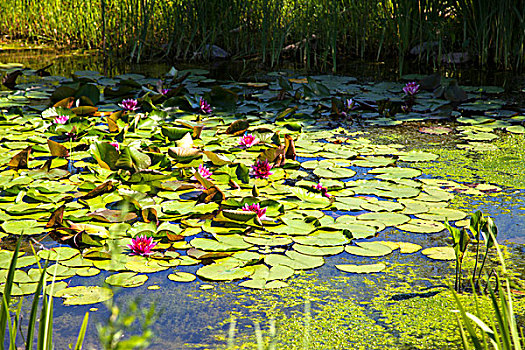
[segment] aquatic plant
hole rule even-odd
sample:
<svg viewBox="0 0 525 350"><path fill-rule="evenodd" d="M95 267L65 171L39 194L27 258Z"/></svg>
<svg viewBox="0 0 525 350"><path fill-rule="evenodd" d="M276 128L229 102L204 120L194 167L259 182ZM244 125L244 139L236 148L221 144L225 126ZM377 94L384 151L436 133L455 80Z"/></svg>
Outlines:
<svg viewBox="0 0 525 350"><path fill-rule="evenodd" d="M34 294L25 337L22 333L25 344L25 349L30 350L34 348L34 336L37 329L36 325L38 314L40 314L37 336L37 349L42 350L50 350L54 348L53 343L53 295L55 291L56 265L54 271L47 270L47 262L43 267L38 263L39 277ZM21 314L23 298L20 299L16 308L16 313L13 320L11 317L9 307L11 303L14 283L16 266L18 261L22 238L20 237L17 241L10 263L7 273L2 296L2 301L0 309L0 325L3 329L0 333L0 348L4 349L6 337L6 323L8 327L7 332L9 349L17 349L16 340L23 324ZM82 349L82 347L87 329L89 316L89 312L86 312L82 322L76 343L73 349L78 350ZM48 286L46 280L50 273L52 277L52 281ZM42 298L42 305L39 313L38 309L40 298Z"/></svg>
<svg viewBox="0 0 525 350"><path fill-rule="evenodd" d="M459 229L450 225L448 221L443 224L448 230L453 240L453 246L456 258L455 279L455 290L459 292L461 288L462 267L462 263L467 250L468 245L470 241L470 238L465 228Z"/></svg>
<svg viewBox="0 0 525 350"><path fill-rule="evenodd" d="M212 108L211 106L205 99L201 98L199 100L199 107L202 113L207 114L213 113L212 112Z"/></svg>
<svg viewBox="0 0 525 350"><path fill-rule="evenodd" d="M266 208L261 208L259 203L254 203L250 205L246 203L244 207L242 207L243 212L244 211L249 211L254 212L257 214L258 218L262 220L266 219Z"/></svg>
<svg viewBox="0 0 525 350"><path fill-rule="evenodd" d="M417 82L408 82L403 88L403 92L408 96L412 96L416 94L419 90L420 86Z"/></svg>
<svg viewBox="0 0 525 350"><path fill-rule="evenodd" d="M269 177L269 176L273 174L273 172L269 171L274 167L270 164L269 164L268 160L260 161L262 160L257 160L253 166L252 164L252 171L249 173L256 178L261 179L265 179Z"/></svg>
<svg viewBox="0 0 525 350"><path fill-rule="evenodd" d="M198 167L197 171L201 177L208 180L213 174L209 168L204 165L200 164Z"/></svg>
<svg viewBox="0 0 525 350"><path fill-rule="evenodd" d="M121 107L125 110L128 111L135 111L139 109L138 105L138 101L134 99L125 99L118 105Z"/></svg>
<svg viewBox="0 0 525 350"><path fill-rule="evenodd" d="M320 191L322 195L328 198L332 197L329 195L328 190L325 186L324 188L320 182L315 185L312 186L314 190Z"/></svg>
<svg viewBox="0 0 525 350"><path fill-rule="evenodd" d="M256 137L251 134L247 134L246 132L239 140L239 145L244 148L248 148L258 143L259 143L260 140Z"/></svg>
<svg viewBox="0 0 525 350"><path fill-rule="evenodd" d="M484 215L481 211L476 211L470 218L468 228L476 242L475 261L474 267L472 272L471 281L474 286L478 286L482 271L484 267L490 248L494 246L494 239L497 235L497 228L492 218ZM447 222L444 225L448 230L453 240L453 245L456 256L456 275L455 290L459 292L461 288L461 268L463 259L471 239L465 228L460 229L453 227ZM482 235L485 246L485 250L481 265L478 269L479 255L479 250L481 239Z"/></svg>
<svg viewBox="0 0 525 350"><path fill-rule="evenodd" d="M499 349L506 350L521 350L525 345L525 338L523 335L523 330L518 327L512 299L511 285L504 258L493 231L488 230L487 232L491 241L496 249L498 258L502 271L502 277L496 274L496 290L488 283L489 297L492 303L492 310L488 310L476 308L477 312L474 314L466 311L456 292L452 291L458 310L453 310L460 315L456 315L459 331L464 349L470 349L469 343L477 350ZM494 318L490 320L490 325L482 321L483 316L488 312L493 312ZM473 297L477 299L476 293Z"/></svg>
<svg viewBox="0 0 525 350"><path fill-rule="evenodd" d="M152 250L157 244L157 242L153 242L153 237L148 237L144 235L140 235L133 238L132 237L131 244L128 245L128 247L131 251L130 255L148 256L153 254Z"/></svg>
<svg viewBox="0 0 525 350"><path fill-rule="evenodd" d="M56 124L63 125L67 123L69 119L69 116L67 115L59 115L61 116L57 116L54 120L55 125Z"/></svg>

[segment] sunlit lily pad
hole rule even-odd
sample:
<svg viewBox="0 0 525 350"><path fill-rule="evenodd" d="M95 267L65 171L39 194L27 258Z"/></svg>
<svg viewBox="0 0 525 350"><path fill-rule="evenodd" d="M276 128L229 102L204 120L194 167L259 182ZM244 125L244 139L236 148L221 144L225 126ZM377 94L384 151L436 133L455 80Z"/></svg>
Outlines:
<svg viewBox="0 0 525 350"><path fill-rule="evenodd" d="M415 219L411 219L410 221L401 225L397 225L397 229L398 228L405 231L417 233L435 233L440 232L445 229L442 223L435 221L429 220Z"/></svg>
<svg viewBox="0 0 525 350"><path fill-rule="evenodd" d="M113 286L126 287L126 288L133 287L137 287L143 285L148 279L148 275L138 275L134 272L121 272L123 273L118 273L107 277L105 280L106 283Z"/></svg>
<svg viewBox="0 0 525 350"><path fill-rule="evenodd" d="M168 275L167 278L172 281L177 282L191 282L195 280L196 276L193 274L185 272L177 271L173 273Z"/></svg>
<svg viewBox="0 0 525 350"><path fill-rule="evenodd" d="M377 273L383 271L386 267L387 266L383 263L378 263L374 264L367 264L359 265L345 264L335 265L337 269L338 269L345 272L352 273Z"/></svg>
<svg viewBox="0 0 525 350"><path fill-rule="evenodd" d="M429 258L436 260L456 260L454 248L450 246L441 246L439 247L435 247L424 249L421 253Z"/></svg>
<svg viewBox="0 0 525 350"><path fill-rule="evenodd" d="M110 289L101 287L91 286L78 286L76 287L71 287L61 290L55 294L57 295L55 296L64 298L64 305L82 305L93 304L106 301L113 297L113 293Z"/></svg>
<svg viewBox="0 0 525 350"><path fill-rule="evenodd" d="M389 246L376 242L356 242L356 246L350 245L346 246L345 251L350 254L361 256L374 257L384 256L389 254L393 251Z"/></svg>

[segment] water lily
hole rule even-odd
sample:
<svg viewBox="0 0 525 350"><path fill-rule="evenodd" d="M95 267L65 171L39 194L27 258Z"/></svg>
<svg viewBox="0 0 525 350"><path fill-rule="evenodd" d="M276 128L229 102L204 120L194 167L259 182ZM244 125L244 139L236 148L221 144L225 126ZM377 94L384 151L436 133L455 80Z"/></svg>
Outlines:
<svg viewBox="0 0 525 350"><path fill-rule="evenodd" d="M252 166L252 170L249 174L255 176L255 178L264 179L268 178L268 177L274 173L269 170L271 170L273 166L266 160L262 161L261 160L257 160L255 164Z"/></svg>
<svg viewBox="0 0 525 350"><path fill-rule="evenodd" d="M153 237L148 237L144 235L139 235L131 240L131 244L128 245L128 247L131 251L130 255L148 256L154 253L150 250L155 246L156 246L157 242L153 242Z"/></svg>
<svg viewBox="0 0 525 350"><path fill-rule="evenodd" d="M118 142L116 141L112 142L110 142L110 146L111 145L118 151L120 150L120 146Z"/></svg>
<svg viewBox="0 0 525 350"><path fill-rule="evenodd" d="M266 219L266 208L260 208L260 204L259 203L255 203L250 205L247 204L243 207L242 208L243 211L249 211L254 212L257 214L258 218L262 220Z"/></svg>
<svg viewBox="0 0 525 350"><path fill-rule="evenodd" d="M209 168L201 164L198 168L197 171L204 179L210 179L212 173Z"/></svg>
<svg viewBox="0 0 525 350"><path fill-rule="evenodd" d="M206 99L200 98L199 103L200 109L204 114L208 114L212 113L212 109L211 105L205 100Z"/></svg>
<svg viewBox="0 0 525 350"><path fill-rule="evenodd" d="M59 115L61 116L57 116L54 120L54 123L57 124L63 125L67 123L69 119L69 116L65 115Z"/></svg>
<svg viewBox="0 0 525 350"><path fill-rule="evenodd" d="M321 192L324 197L330 198L331 196L332 195L328 194L328 190L325 186L324 188L320 182L315 185L313 185L313 188L316 190Z"/></svg>
<svg viewBox="0 0 525 350"><path fill-rule="evenodd" d="M404 88L403 86L403 90L407 96L412 96L416 94L419 90L420 85L415 82L408 82Z"/></svg>
<svg viewBox="0 0 525 350"><path fill-rule="evenodd" d="M248 148L254 145L259 143L260 140L256 137L251 134L246 134L242 136L239 141L239 145L244 148Z"/></svg>
<svg viewBox="0 0 525 350"><path fill-rule="evenodd" d="M134 111L139 109L138 105L138 101L134 99L124 99L120 105L119 103L119 106L128 111Z"/></svg>

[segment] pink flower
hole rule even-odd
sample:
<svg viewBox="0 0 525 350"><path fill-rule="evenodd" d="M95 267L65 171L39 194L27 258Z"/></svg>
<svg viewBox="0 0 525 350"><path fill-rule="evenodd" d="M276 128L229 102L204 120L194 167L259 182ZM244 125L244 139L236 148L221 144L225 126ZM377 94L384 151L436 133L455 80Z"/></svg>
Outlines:
<svg viewBox="0 0 525 350"><path fill-rule="evenodd" d="M211 105L205 100L206 99L200 98L199 103L200 109L204 114L208 114L212 113L212 109Z"/></svg>
<svg viewBox="0 0 525 350"><path fill-rule="evenodd" d="M254 212L257 214L258 218L263 220L266 219L266 214L265 216L266 210L266 208L260 208L260 207L259 203L255 203L250 205L247 204L243 207L242 208L243 211L249 211Z"/></svg>
<svg viewBox="0 0 525 350"><path fill-rule="evenodd" d="M319 183L317 184L312 186L314 190L320 191L324 197L330 198L331 196L332 195L328 194L328 191L326 187L323 187L321 183Z"/></svg>
<svg viewBox="0 0 525 350"><path fill-rule="evenodd" d="M345 107L347 110L351 110L354 109L355 105L355 101L354 103L353 99L347 99L345 103Z"/></svg>
<svg viewBox="0 0 525 350"><path fill-rule="evenodd" d="M119 106L128 111L134 111L139 109L138 105L138 101L134 99L124 99L120 105L119 103Z"/></svg>
<svg viewBox="0 0 525 350"><path fill-rule="evenodd" d="M171 89L161 89L161 94L164 95L168 94Z"/></svg>
<svg viewBox="0 0 525 350"><path fill-rule="evenodd" d="M197 171L204 179L210 179L212 173L209 168L201 164L198 168Z"/></svg>
<svg viewBox="0 0 525 350"><path fill-rule="evenodd" d="M54 123L56 124L60 124L63 125L67 123L69 119L69 116L65 115L60 115L62 116L58 116L54 119Z"/></svg>
<svg viewBox="0 0 525 350"><path fill-rule="evenodd" d="M143 235L139 235L131 240L131 244L128 245L128 247L131 251L130 255L133 255L148 256L154 253L150 250L155 246L156 246L157 242L153 242L153 238Z"/></svg>
<svg viewBox="0 0 525 350"><path fill-rule="evenodd" d="M420 85L419 85L415 82L408 82L404 88L403 86L403 90L407 96L412 96L416 94L419 90Z"/></svg>
<svg viewBox="0 0 525 350"><path fill-rule="evenodd" d="M259 143L260 140L251 134L244 134L239 140L239 145L244 148L248 148L254 145Z"/></svg>
<svg viewBox="0 0 525 350"><path fill-rule="evenodd" d="M119 143L116 141L112 142L110 142L110 146L111 144L114 148L115 146L115 148L118 152L120 149Z"/></svg>
<svg viewBox="0 0 525 350"><path fill-rule="evenodd" d="M263 161L257 160L255 164L252 166L252 170L249 174L255 176L255 178L264 179L268 178L268 177L274 173L269 170L271 170L273 166L266 160Z"/></svg>

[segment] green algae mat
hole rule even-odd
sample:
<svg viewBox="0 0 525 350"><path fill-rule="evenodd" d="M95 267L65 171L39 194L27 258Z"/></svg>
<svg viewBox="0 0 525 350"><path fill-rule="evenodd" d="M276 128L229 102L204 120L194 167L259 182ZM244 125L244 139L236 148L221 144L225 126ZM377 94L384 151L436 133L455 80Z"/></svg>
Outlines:
<svg viewBox="0 0 525 350"><path fill-rule="evenodd" d="M469 183L429 177L417 166L424 163L426 168L439 161L437 153L412 149L403 143L372 143L368 128L388 133L388 127L439 120L452 121L453 127L433 123L419 127L422 138L453 134L453 148L478 152L493 148L493 142L504 133L522 134L524 117L516 106L497 97L504 91L496 87L459 87L455 81L417 76L406 77L420 83L360 83L352 77L330 76L292 77L270 74L264 82L229 82L210 79L205 70L169 71L163 79L153 79L135 73L108 77L92 71L78 71L69 79L11 65L0 65L8 91L0 91L1 173L0 226L5 243L20 235L38 251L33 255L29 246L18 260L13 295L33 294L40 274L36 264L49 260L48 279L58 281L54 293L68 305L92 304L109 299L113 293L108 286L137 287L145 284L153 272L168 271L168 283L190 283L198 278L205 281L240 281L240 286L251 289L286 288L297 272L323 266L329 257L340 254L363 257L362 264L337 264L340 274L378 274L388 267L380 259L369 265L366 257L386 257L394 251L440 260L454 260L452 247L425 247L405 241L370 240L391 229L425 235L444 231L443 221L466 225L466 213L449 206L455 194L482 195L502 190L491 183ZM110 271L104 285L67 287L72 276L93 277L102 271ZM0 256L4 263L0 274L4 282L12 253L5 244ZM197 265L195 275L181 270L182 266Z"/></svg>

